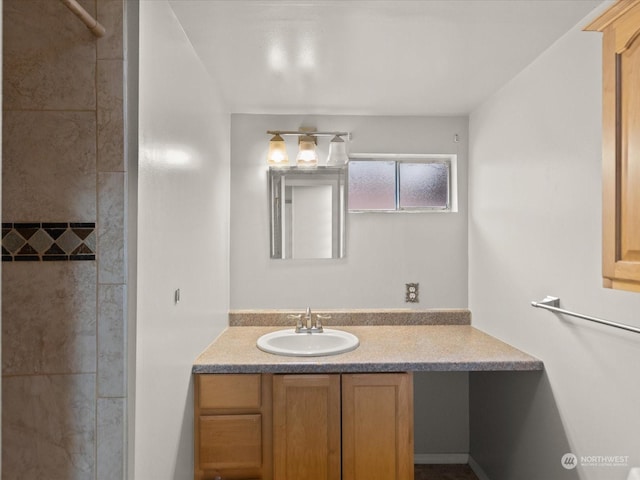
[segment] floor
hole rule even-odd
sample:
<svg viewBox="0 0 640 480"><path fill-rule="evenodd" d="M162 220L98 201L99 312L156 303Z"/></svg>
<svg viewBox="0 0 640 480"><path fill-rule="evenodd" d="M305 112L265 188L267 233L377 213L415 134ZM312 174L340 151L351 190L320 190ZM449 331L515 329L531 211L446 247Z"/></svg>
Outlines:
<svg viewBox="0 0 640 480"><path fill-rule="evenodd" d="M469 466L465 464L461 465L451 464L437 464L433 465L415 465L415 480L478 480L478 478L473 472Z"/></svg>

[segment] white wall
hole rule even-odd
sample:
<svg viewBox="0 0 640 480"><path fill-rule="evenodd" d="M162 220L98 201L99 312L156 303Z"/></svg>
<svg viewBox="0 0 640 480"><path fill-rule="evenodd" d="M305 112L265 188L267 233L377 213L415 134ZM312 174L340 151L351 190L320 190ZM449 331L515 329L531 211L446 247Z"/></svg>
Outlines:
<svg viewBox="0 0 640 480"><path fill-rule="evenodd" d="M274 308L302 309L307 306L314 308L465 308L467 304L467 117L419 117L250 115L231 115L231 309ZM459 212L446 214L349 214L347 220L346 258L337 260L270 260L269 255L269 234L266 156L269 138L265 130L296 130L303 125L315 126L318 130L349 131L354 135L349 148L351 153L458 153ZM405 283L420 282L420 304L405 304ZM320 159L326 155L328 141L319 140ZM295 159L295 141L289 140L289 157ZM453 143L454 134L459 134L461 143Z"/></svg>
<svg viewBox="0 0 640 480"><path fill-rule="evenodd" d="M579 467L572 472L561 468L560 457L569 451L578 456L605 455L629 456L629 466L640 465L640 384L637 370L640 347L638 335L532 308L529 303L548 294L561 297L563 307L640 327L640 294L603 289L600 270L601 244L601 35L583 32L578 27L567 34L470 116L469 269L469 303L474 325L544 360L545 375L472 374L470 382L471 408L471 453L492 480L565 479L613 480L626 478L628 467Z"/></svg>
<svg viewBox="0 0 640 480"><path fill-rule="evenodd" d="M229 119L217 98L215 86L196 56L166 0L142 1L140 5L140 137L138 279L135 471L135 479L193 479L193 420L191 366L195 357L227 324L229 290L228 285ZM181 288L181 303L174 305L174 291Z"/></svg>

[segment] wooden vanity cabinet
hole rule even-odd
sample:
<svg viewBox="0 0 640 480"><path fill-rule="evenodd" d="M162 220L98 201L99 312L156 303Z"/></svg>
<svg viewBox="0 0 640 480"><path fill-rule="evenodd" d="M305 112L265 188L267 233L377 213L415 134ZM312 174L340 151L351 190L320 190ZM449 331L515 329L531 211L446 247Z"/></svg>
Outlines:
<svg viewBox="0 0 640 480"><path fill-rule="evenodd" d="M636 291L640 291L640 0L619 0L584 29L603 33L603 253L603 283L605 287Z"/></svg>
<svg viewBox="0 0 640 480"><path fill-rule="evenodd" d="M274 478L281 480L332 480L341 478L341 430L340 426L341 416L340 374L310 374L308 375L275 375L273 379L273 428Z"/></svg>
<svg viewBox="0 0 640 480"><path fill-rule="evenodd" d="M195 375L195 480L231 479L294 480L413 480L413 378L411 373L370 373L364 374L201 374Z"/></svg>
<svg viewBox="0 0 640 480"><path fill-rule="evenodd" d="M272 408L271 375L263 374L199 374L194 377L195 396L194 429L194 480L210 480L245 479L272 480L271 420Z"/></svg>
<svg viewBox="0 0 640 480"><path fill-rule="evenodd" d="M342 374L342 480L414 480L413 388L412 373L390 373L388 374Z"/></svg>
<svg viewBox="0 0 640 480"><path fill-rule="evenodd" d="M274 478L280 480L414 480L413 452L413 386L411 373L377 373L369 374L285 375L274 375L274 404L273 421L274 429Z"/></svg>

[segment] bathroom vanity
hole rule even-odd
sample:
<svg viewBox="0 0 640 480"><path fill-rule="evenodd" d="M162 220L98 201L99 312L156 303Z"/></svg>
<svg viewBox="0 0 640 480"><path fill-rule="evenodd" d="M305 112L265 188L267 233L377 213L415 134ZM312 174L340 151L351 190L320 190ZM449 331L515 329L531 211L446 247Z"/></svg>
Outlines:
<svg viewBox="0 0 640 480"><path fill-rule="evenodd" d="M290 357L266 353L256 347L256 340L266 333L282 329L285 324L264 326L230 326L195 360L193 367L195 394L195 479L325 480L329 479L358 480L372 479L413 480L413 371L459 371L542 370L543 362L472 327L467 316L418 316L414 324L380 324L380 317L365 316L367 325L353 324L353 318L341 318L334 314L335 322L343 322L339 328L357 336L361 342L357 349L338 355L318 357ZM381 323L394 323L388 316Z"/></svg>
<svg viewBox="0 0 640 480"><path fill-rule="evenodd" d="M195 443L196 479L225 478L298 480L304 479L375 478L383 473L384 478L409 479L413 476L412 374L405 372L372 374L198 374L195 381L196 403L195 408L196 428Z"/></svg>

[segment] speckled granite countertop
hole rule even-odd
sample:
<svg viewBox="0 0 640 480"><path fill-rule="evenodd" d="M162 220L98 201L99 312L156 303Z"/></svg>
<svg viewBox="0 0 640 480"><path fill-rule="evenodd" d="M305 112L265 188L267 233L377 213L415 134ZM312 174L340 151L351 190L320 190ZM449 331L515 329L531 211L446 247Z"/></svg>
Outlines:
<svg viewBox="0 0 640 480"><path fill-rule="evenodd" d="M469 325L471 321L471 312L467 309L429 309L425 310L409 309L357 309L353 310L313 310L313 314L320 314L331 317L323 320L324 325L337 327L363 325ZM286 316L293 314L304 314L302 310L234 310L229 312L229 326L280 326L285 327L293 325L295 322Z"/></svg>
<svg viewBox="0 0 640 480"><path fill-rule="evenodd" d="M360 340L360 346L354 351L332 356L316 357L287 357L266 353L256 348L256 340L263 334L284 328L280 326L230 326L212 343L202 353L194 362L192 373L311 373L334 372L388 372L411 371L520 371L543 370L543 362L469 325L352 325L335 327L355 334Z"/></svg>

